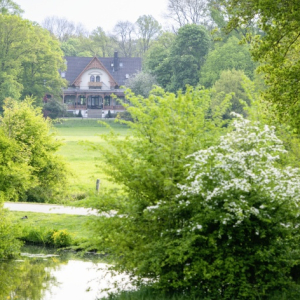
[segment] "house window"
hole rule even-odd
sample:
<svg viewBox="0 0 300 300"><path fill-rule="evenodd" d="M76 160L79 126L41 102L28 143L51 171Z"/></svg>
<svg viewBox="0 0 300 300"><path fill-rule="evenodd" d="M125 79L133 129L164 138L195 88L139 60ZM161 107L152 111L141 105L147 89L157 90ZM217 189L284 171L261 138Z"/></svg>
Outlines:
<svg viewBox="0 0 300 300"><path fill-rule="evenodd" d="M100 76L98 74L96 77L96 82L100 82Z"/></svg>
<svg viewBox="0 0 300 300"><path fill-rule="evenodd" d="M96 76L92 75L90 77L90 82L95 82L95 77Z"/></svg>

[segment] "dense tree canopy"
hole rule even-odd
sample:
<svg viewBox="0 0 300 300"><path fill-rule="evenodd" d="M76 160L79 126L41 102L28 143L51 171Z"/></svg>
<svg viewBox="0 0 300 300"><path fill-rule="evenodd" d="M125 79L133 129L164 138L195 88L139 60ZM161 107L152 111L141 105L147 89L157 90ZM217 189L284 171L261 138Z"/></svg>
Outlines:
<svg viewBox="0 0 300 300"><path fill-rule="evenodd" d="M260 70L265 73L265 77L268 88L264 95L268 101L275 104L275 108L281 118L291 121L299 130L300 122L299 116L300 108L299 96L300 80L300 57L299 53L300 45L300 1L266 0L267 1L252 0L227 0L226 5L231 17L227 29L229 31L239 27L244 27L250 20L254 20L263 31L265 35L256 37L248 36L248 40L252 42L252 53L254 58L262 63Z"/></svg>
<svg viewBox="0 0 300 300"><path fill-rule="evenodd" d="M0 13L3 14L8 14L19 15L24 12L23 11L19 5L15 2L11 0L0 0Z"/></svg>
<svg viewBox="0 0 300 300"><path fill-rule="evenodd" d="M12 97L16 99L30 95L36 97L37 102L41 102L46 93L57 95L61 93L61 88L65 85L65 81L60 77L58 70L65 68L62 56L62 52L57 41L53 40L47 31L39 26L33 24L27 20L23 20L19 16L9 15L0 15L0 106L2 106L3 100L7 97Z"/></svg>
<svg viewBox="0 0 300 300"><path fill-rule="evenodd" d="M248 79L242 70L232 70L222 71L219 78L213 86L212 109L214 110L219 104L220 98L218 97L222 92L226 94L233 93L231 100L231 105L223 116L225 118L230 118L230 113L233 112L246 116L247 116L246 110L244 108L250 106L251 102L248 92L245 86Z"/></svg>
<svg viewBox="0 0 300 300"><path fill-rule="evenodd" d="M211 87L220 77L221 72L227 70L235 69L244 71L247 76L252 79L254 78L254 71L256 66L251 57L249 46L245 44L243 45L239 44L240 41L235 37L230 37L225 43L217 44L213 50L208 53L207 58L201 70L200 79L200 83L206 87Z"/></svg>
<svg viewBox="0 0 300 300"><path fill-rule="evenodd" d="M160 85L170 91L174 92L180 89L184 89L187 84L194 86L196 86L199 80L199 73L210 47L210 38L206 29L202 25L188 24L178 30L177 35L173 36L172 34L166 33L150 48L145 60L145 65L148 71L154 75ZM162 43L163 41L167 41L166 45Z"/></svg>

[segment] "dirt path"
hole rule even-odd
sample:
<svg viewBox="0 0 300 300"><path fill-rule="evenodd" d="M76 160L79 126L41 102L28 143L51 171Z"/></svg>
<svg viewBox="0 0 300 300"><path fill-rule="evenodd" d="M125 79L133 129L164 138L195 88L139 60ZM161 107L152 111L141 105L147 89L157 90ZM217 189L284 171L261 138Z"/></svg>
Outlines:
<svg viewBox="0 0 300 300"><path fill-rule="evenodd" d="M5 202L4 204L4 208L6 208L12 211L35 212L40 213L64 214L79 215L99 215L97 211L97 210L90 209L78 207L74 207L58 205L50 204L39 204L25 203L9 202Z"/></svg>

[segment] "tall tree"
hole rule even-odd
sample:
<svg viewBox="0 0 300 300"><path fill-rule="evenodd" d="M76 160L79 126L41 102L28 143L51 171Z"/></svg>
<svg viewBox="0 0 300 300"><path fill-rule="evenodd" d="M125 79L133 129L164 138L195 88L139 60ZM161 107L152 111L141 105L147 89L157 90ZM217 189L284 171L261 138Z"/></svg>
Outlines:
<svg viewBox="0 0 300 300"><path fill-rule="evenodd" d="M154 75L160 85L170 91L176 92L179 89L184 89L187 84L194 86L196 86L199 80L199 73L209 49L210 45L210 38L208 32L203 26L194 24L187 24L179 29L177 35L171 36L170 40L170 34L164 34L159 40L149 51L146 56L145 65L148 71ZM162 42L167 37L166 47Z"/></svg>
<svg viewBox="0 0 300 300"><path fill-rule="evenodd" d="M168 0L168 13L165 17L172 19L180 27L181 27L187 24L192 24L203 25L208 26L212 21L209 10L209 0Z"/></svg>
<svg viewBox="0 0 300 300"><path fill-rule="evenodd" d="M62 57L62 52L57 41L54 40L46 30L38 26L33 27L33 32L35 40L34 47L32 47L30 53L27 58L22 64L20 79L23 86L22 95L22 99L29 95L35 97L39 102L47 94L53 95L59 98L61 94L61 89L66 83L61 77L58 71L60 69L64 69L65 67Z"/></svg>
<svg viewBox="0 0 300 300"><path fill-rule="evenodd" d="M128 21L120 21L115 25L114 30L114 35L112 36L117 43L122 54L126 57L132 57L135 49L134 33L135 35L134 28L134 24Z"/></svg>
<svg viewBox="0 0 300 300"><path fill-rule="evenodd" d="M11 0L0 0L0 13L2 14L6 14L19 15L23 13L24 12L18 4Z"/></svg>
<svg viewBox="0 0 300 300"><path fill-rule="evenodd" d="M144 53L149 49L151 41L156 38L158 37L161 32L161 27L157 20L155 20L153 16L149 15L144 15L139 17L135 24L136 28L137 36L139 40L141 47L142 53Z"/></svg>
<svg viewBox="0 0 300 300"><path fill-rule="evenodd" d="M292 121L293 125L300 130L300 96L299 92L300 86L300 57L299 53L300 45L300 1L291 1L277 0L273 1L269 0L262 1L256 0L229 0L224 2L230 14L230 20L227 27L227 31L233 30L238 27L242 27L250 21L255 19L258 26L266 33L262 36L253 36L248 35L248 41L252 43L252 54L254 58L262 63L260 70L267 75L265 77L268 88L264 94L264 98L270 102L275 104L278 114L281 119Z"/></svg>
<svg viewBox="0 0 300 300"><path fill-rule="evenodd" d="M81 23L75 24L76 23L70 21L65 18L61 18L56 16L52 16L44 19L42 23L42 27L46 29L53 35L59 39L59 41L64 42L68 40L71 37L83 35L87 35L88 33L87 31Z"/></svg>
<svg viewBox="0 0 300 300"><path fill-rule="evenodd" d="M115 42L110 38L112 37L107 36L105 32L101 27L97 27L96 29L92 31L92 34L88 37L91 41L91 51L93 51L95 55L103 57L112 57L114 54L114 50Z"/></svg>
<svg viewBox="0 0 300 300"><path fill-rule="evenodd" d="M196 86L199 80L199 73L209 49L210 45L210 39L209 35L207 31L203 26L194 24L187 24L179 29L176 37L172 46L170 54L171 54L170 58L172 67L172 75L171 82L169 86L169 90L176 91L179 89L184 89L187 84L194 86Z"/></svg>
<svg viewBox="0 0 300 300"><path fill-rule="evenodd" d="M201 70L200 75L200 83L206 87L211 87L220 77L222 71L235 69L244 71L247 76L251 79L255 78L254 77L254 71L256 67L256 63L252 60L249 45L245 44L241 45L239 39L235 37L231 37L224 43L215 45L215 49L209 52L206 60Z"/></svg>
<svg viewBox="0 0 300 300"><path fill-rule="evenodd" d="M64 80L60 78L58 70L65 68L61 51L58 42L51 38L48 32L38 25L34 25L27 20L23 20L18 16L4 15L0 15L0 107L5 97L11 97L17 99L22 95L31 95L36 97L38 102L42 100L43 97L46 93L53 94L59 93L64 84Z"/></svg>

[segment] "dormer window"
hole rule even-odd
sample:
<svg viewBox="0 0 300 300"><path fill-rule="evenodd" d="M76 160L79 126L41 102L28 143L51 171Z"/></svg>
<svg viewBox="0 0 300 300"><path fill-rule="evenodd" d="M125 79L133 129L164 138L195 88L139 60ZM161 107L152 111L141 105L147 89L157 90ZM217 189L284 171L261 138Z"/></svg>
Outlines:
<svg viewBox="0 0 300 300"><path fill-rule="evenodd" d="M100 76L98 74L96 77L96 82L100 82Z"/></svg>
<svg viewBox="0 0 300 300"><path fill-rule="evenodd" d="M95 82L95 77L96 76L92 75L90 77L90 82Z"/></svg>

